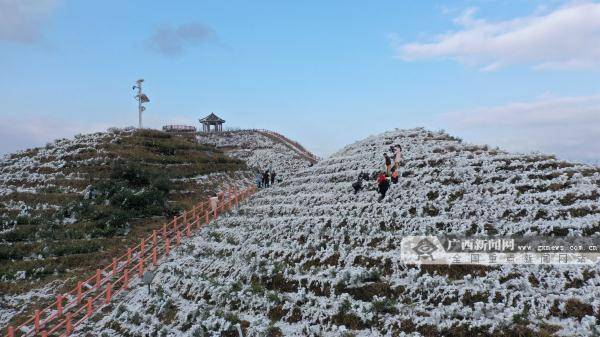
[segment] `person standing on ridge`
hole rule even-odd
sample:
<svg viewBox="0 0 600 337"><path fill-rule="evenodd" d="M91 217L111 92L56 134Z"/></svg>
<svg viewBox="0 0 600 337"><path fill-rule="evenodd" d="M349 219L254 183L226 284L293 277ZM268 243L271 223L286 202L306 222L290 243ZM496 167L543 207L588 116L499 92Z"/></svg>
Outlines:
<svg viewBox="0 0 600 337"><path fill-rule="evenodd" d="M271 185L274 185L276 177L276 173L273 169L273 171L271 171L270 179Z"/></svg>

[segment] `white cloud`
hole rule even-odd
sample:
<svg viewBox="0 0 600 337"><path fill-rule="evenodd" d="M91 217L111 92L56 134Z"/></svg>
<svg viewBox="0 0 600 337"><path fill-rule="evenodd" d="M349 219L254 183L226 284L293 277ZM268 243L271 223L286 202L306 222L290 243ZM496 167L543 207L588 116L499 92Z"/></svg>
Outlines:
<svg viewBox="0 0 600 337"><path fill-rule="evenodd" d="M449 131L459 134L471 141L497 145L511 151L527 152L536 151L554 154L562 158L593 163L600 163L600 99L600 95L569 97L555 97L547 95L532 101L516 102L494 107L484 107L463 112L454 112L440 115L438 121L442 124L448 126Z"/></svg>
<svg viewBox="0 0 600 337"><path fill-rule="evenodd" d="M182 54L187 48L209 42L216 42L216 32L210 27L201 23L193 22L191 23L181 25L175 28L168 26L159 27L148 40L147 43L149 49L165 56L176 56Z"/></svg>
<svg viewBox="0 0 600 337"><path fill-rule="evenodd" d="M453 20L459 29L436 36L431 42L416 42L403 44L395 47L399 57L408 61L435 58L453 59L468 65L480 67L486 71L491 71L507 65L518 64L526 64L538 68L600 68L600 3L586 2L578 2L541 14L539 9L532 15L499 22L492 22L475 17L476 9L469 8Z"/></svg>
<svg viewBox="0 0 600 337"><path fill-rule="evenodd" d="M59 138L65 138L72 137L79 133L87 133L107 130L108 125L85 123L72 120L66 120L49 116L3 116L0 120L0 154L5 154L28 148L43 146L47 143Z"/></svg>
<svg viewBox="0 0 600 337"><path fill-rule="evenodd" d="M22 43L33 43L38 41L41 37L42 26L47 20L49 16L58 5L59 0L0 0L0 40L5 40Z"/></svg>

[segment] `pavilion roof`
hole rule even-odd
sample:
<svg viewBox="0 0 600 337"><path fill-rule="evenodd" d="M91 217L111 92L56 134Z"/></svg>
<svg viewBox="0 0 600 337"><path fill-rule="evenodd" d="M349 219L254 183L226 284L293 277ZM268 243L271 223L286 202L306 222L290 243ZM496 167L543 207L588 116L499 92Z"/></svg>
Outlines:
<svg viewBox="0 0 600 337"><path fill-rule="evenodd" d="M213 123L211 122L218 123L224 123L225 121L213 113L211 113L211 114L199 120L202 123Z"/></svg>

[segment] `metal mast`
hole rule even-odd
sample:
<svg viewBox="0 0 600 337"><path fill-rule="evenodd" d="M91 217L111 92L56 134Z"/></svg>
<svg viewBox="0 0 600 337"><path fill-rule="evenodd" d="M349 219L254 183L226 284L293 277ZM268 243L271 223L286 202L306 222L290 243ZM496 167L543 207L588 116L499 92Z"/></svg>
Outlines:
<svg viewBox="0 0 600 337"><path fill-rule="evenodd" d="M133 86L133 90L137 89L137 95L133 97L138 101L139 123L139 128L141 129L143 124L142 123L142 114L145 110L146 108L142 105L145 103L149 102L149 98L142 91L142 83L145 81L142 79L140 79L136 81L136 85Z"/></svg>

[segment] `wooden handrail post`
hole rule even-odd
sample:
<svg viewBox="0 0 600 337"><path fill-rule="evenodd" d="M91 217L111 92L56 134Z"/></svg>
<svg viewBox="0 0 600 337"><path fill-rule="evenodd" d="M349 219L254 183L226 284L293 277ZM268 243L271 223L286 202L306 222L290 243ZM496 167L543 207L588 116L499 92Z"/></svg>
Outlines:
<svg viewBox="0 0 600 337"><path fill-rule="evenodd" d="M157 266L157 248L158 247L154 246L152 252L152 262L154 266Z"/></svg>
<svg viewBox="0 0 600 337"><path fill-rule="evenodd" d="M198 229L201 229L202 225L201 227L202 224L201 223L200 216L198 215L196 215L196 222Z"/></svg>
<svg viewBox="0 0 600 337"><path fill-rule="evenodd" d="M128 289L129 281L129 267L126 267L124 270L124 275L123 288L127 290Z"/></svg>
<svg viewBox="0 0 600 337"><path fill-rule="evenodd" d="M47 330L46 332L45 330L41 332L41 337L48 337L48 335Z"/></svg>
<svg viewBox="0 0 600 337"><path fill-rule="evenodd" d="M181 241L181 232L179 231L177 231L176 236L176 245L179 246Z"/></svg>
<svg viewBox="0 0 600 337"><path fill-rule="evenodd" d="M39 333L40 325L40 310L35 310L34 315L34 328L36 333Z"/></svg>
<svg viewBox="0 0 600 337"><path fill-rule="evenodd" d="M216 206L213 210L213 218L216 219L217 219L218 213L217 215L218 204L217 207Z"/></svg>
<svg viewBox="0 0 600 337"><path fill-rule="evenodd" d="M105 304L106 304L110 303L112 292L112 287L111 282L107 282L106 295Z"/></svg>
<svg viewBox="0 0 600 337"><path fill-rule="evenodd" d="M209 213L210 212L206 211L205 216L205 224L208 224L209 222Z"/></svg>
<svg viewBox="0 0 600 337"><path fill-rule="evenodd" d="M102 270L98 269L96 271L96 289L99 289L101 285L101 271Z"/></svg>
<svg viewBox="0 0 600 337"><path fill-rule="evenodd" d="M186 225L186 237L189 238L191 234L191 224L188 222Z"/></svg>
<svg viewBox="0 0 600 337"><path fill-rule="evenodd" d="M77 303L79 304L81 302L82 294L82 281L78 281L77 284Z"/></svg>
<svg viewBox="0 0 600 337"><path fill-rule="evenodd" d="M67 313L66 322L66 329L65 335L68 336L70 335L73 329L72 324L72 313Z"/></svg>
<svg viewBox="0 0 600 337"><path fill-rule="evenodd" d="M62 307L63 298L62 294L58 294L56 297L56 301L57 317L61 317L63 312L63 305Z"/></svg>
<svg viewBox="0 0 600 337"><path fill-rule="evenodd" d="M166 238L165 243L165 255L168 256L170 251L170 239L168 238Z"/></svg>
<svg viewBox="0 0 600 337"><path fill-rule="evenodd" d="M132 250L129 246L127 249L127 266L129 266L131 262L132 252Z"/></svg>
<svg viewBox="0 0 600 337"><path fill-rule="evenodd" d="M183 215L183 224L187 224L187 212L188 211L184 210Z"/></svg>
<svg viewBox="0 0 600 337"><path fill-rule="evenodd" d="M156 246L157 244L157 231L155 228L153 231L152 238L153 242L153 246Z"/></svg>
<svg viewBox="0 0 600 337"><path fill-rule="evenodd" d="M92 300L91 298L87 300L86 307L87 311L86 314L87 318L91 317L93 313L93 305Z"/></svg>
<svg viewBox="0 0 600 337"><path fill-rule="evenodd" d="M177 228L177 216L174 216L173 220L173 224L175 231Z"/></svg>
<svg viewBox="0 0 600 337"><path fill-rule="evenodd" d="M7 337L13 337L15 336L15 332L14 332L15 330L13 326L9 326L8 329L8 333Z"/></svg>
<svg viewBox="0 0 600 337"><path fill-rule="evenodd" d="M138 276L141 277L143 276L144 266L144 260L145 259L141 258L138 265Z"/></svg>

